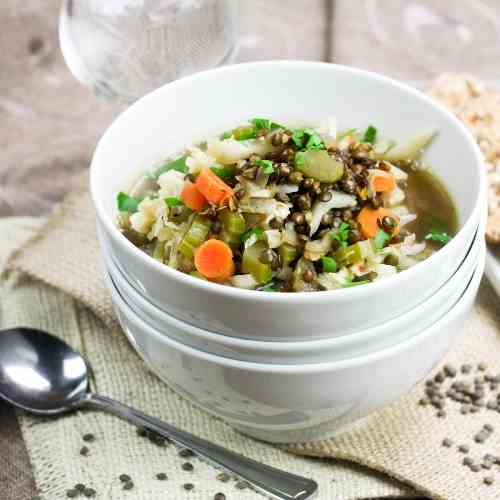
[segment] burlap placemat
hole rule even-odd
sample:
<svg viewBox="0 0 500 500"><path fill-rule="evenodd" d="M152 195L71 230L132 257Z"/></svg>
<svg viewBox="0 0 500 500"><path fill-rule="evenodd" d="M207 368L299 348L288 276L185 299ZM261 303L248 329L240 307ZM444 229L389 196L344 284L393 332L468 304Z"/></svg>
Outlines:
<svg viewBox="0 0 500 500"><path fill-rule="evenodd" d="M11 273L0 289L0 327L26 325L46 329L61 337L85 354L93 366L98 391L116 398L185 429L251 457L290 471L315 478L320 486L319 500L347 500L388 497L414 498L412 490L380 473L344 461L310 458L293 454L243 436L221 421L206 414L185 401L149 372L129 345L115 321L108 295L103 283L94 231L94 222L87 195L72 195L65 202L56 216L41 228L40 232L11 260L10 267L23 270ZM217 471L195 458L181 458L173 446L161 447L137 435L133 427L109 415L87 412L46 420L19 413L21 428L33 468L36 482L43 500L65 499L67 491L80 482L97 491L97 497L108 500L212 499L217 492L223 492L228 499L249 499L260 497L251 490L239 490L234 480L224 484L216 478ZM10 251L22 243L41 226L36 221L23 219L11 220L0 220L0 232L4 242L0 247L0 269ZM124 491L119 474L129 474L134 482L134 489ZM194 464L194 472L184 471L181 464L188 461ZM85 442L82 437L89 432L95 436L95 442ZM156 479L156 474L164 472L169 478L164 481ZM193 483L194 490L187 492L183 485ZM88 446L89 454L81 455L81 449Z"/></svg>

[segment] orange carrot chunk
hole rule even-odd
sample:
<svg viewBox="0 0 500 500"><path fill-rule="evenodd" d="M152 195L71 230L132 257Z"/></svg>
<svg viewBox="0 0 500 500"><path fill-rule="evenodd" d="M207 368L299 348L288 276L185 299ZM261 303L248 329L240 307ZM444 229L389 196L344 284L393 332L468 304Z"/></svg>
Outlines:
<svg viewBox="0 0 500 500"><path fill-rule="evenodd" d="M386 172L382 172L375 175L372 179L372 185L373 189L377 192L390 192L396 188L396 181L393 174Z"/></svg>
<svg viewBox="0 0 500 500"><path fill-rule="evenodd" d="M219 281L227 280L234 272L233 254L231 249L225 242L214 239L210 239L203 243L195 252L194 263L198 272L207 278Z"/></svg>
<svg viewBox="0 0 500 500"><path fill-rule="evenodd" d="M365 206L360 212L357 218L363 236L367 238L374 238L381 226L379 222L382 218L387 216L392 218L398 223L392 234L398 234L400 230L399 225L399 218L394 212L388 209L384 208L373 209Z"/></svg>
<svg viewBox="0 0 500 500"><path fill-rule="evenodd" d="M205 197L198 189L194 183L187 182L184 187L181 193L181 198L185 205L192 210L197 212L202 210L206 207L208 203Z"/></svg>
<svg viewBox="0 0 500 500"><path fill-rule="evenodd" d="M203 168L196 180L196 187L210 203L220 205L224 204L227 200L233 196L233 190L213 172L207 168Z"/></svg>

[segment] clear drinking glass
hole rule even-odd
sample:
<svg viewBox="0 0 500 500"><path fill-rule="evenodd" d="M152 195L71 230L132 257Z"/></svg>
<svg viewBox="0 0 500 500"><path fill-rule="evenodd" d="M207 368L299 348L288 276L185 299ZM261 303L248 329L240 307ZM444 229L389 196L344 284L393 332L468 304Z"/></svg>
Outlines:
<svg viewBox="0 0 500 500"><path fill-rule="evenodd" d="M129 103L163 84L194 72L222 65L232 60L236 50L236 31L237 0L65 0L62 6L59 28L60 44L65 59L71 71L78 80L91 88L99 95Z"/></svg>

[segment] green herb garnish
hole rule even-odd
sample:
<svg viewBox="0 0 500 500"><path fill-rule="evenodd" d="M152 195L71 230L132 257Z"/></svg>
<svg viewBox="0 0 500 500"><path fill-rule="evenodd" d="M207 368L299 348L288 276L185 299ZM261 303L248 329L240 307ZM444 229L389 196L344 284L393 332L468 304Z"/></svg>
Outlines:
<svg viewBox="0 0 500 500"><path fill-rule="evenodd" d="M251 228L242 234L240 238L242 242L244 242L254 235L258 238L265 232L262 228Z"/></svg>
<svg viewBox="0 0 500 500"><path fill-rule="evenodd" d="M324 256L322 257L321 258L322 268L323 272L330 273L335 273L337 270L337 265L336 261L332 258L330 257Z"/></svg>
<svg viewBox="0 0 500 500"><path fill-rule="evenodd" d="M425 236L425 239L428 240L435 241L443 244L447 244L452 238L448 233L441 231L440 231L433 229Z"/></svg>
<svg viewBox="0 0 500 500"><path fill-rule="evenodd" d="M371 282L368 280L364 280L356 281L348 280L343 286L343 288L348 288L366 284Z"/></svg>
<svg viewBox="0 0 500 500"><path fill-rule="evenodd" d="M263 173L267 174L271 174L275 171L274 170L273 162L269 160L265 160L259 159L254 162L254 164L262 168Z"/></svg>
<svg viewBox="0 0 500 500"><path fill-rule="evenodd" d="M227 131L222 134L221 139L228 139L232 137L233 133L233 131Z"/></svg>
<svg viewBox="0 0 500 500"><path fill-rule="evenodd" d="M157 168L154 172L149 174L148 177L156 181L162 174L171 170L175 170L184 173L188 173L189 169L186 164L187 154L172 161L169 161Z"/></svg>
<svg viewBox="0 0 500 500"><path fill-rule="evenodd" d="M280 128L285 128L285 127L279 124L268 119L262 118L255 118L248 121L250 121L250 122L254 127L256 131L265 130L274 130Z"/></svg>
<svg viewBox="0 0 500 500"><path fill-rule="evenodd" d="M332 239L338 241L342 247L344 247L348 246L348 237L350 229L350 225L344 222L339 227L337 231L334 235L331 236Z"/></svg>
<svg viewBox="0 0 500 500"><path fill-rule="evenodd" d="M375 247L380 250L384 247L386 242L391 239L391 235L390 235L383 230L379 229L376 234L374 240Z"/></svg>
<svg viewBox="0 0 500 500"><path fill-rule="evenodd" d="M166 197L165 200L166 205L170 208L183 205L183 203L181 199L177 197Z"/></svg>
<svg viewBox="0 0 500 500"><path fill-rule="evenodd" d="M117 202L118 210L121 212L135 213L138 209L138 205L142 200L138 198L130 196L123 192L120 192L117 196Z"/></svg>
<svg viewBox="0 0 500 500"><path fill-rule="evenodd" d="M260 291L273 292L277 292L277 291L274 287L274 282L272 281L270 281L260 288L259 289Z"/></svg>
<svg viewBox="0 0 500 500"><path fill-rule="evenodd" d="M313 129L309 128L302 128L294 130L292 136L292 140L296 146L300 149L304 149L308 150L313 149L325 149L324 143L321 138Z"/></svg>
<svg viewBox="0 0 500 500"><path fill-rule="evenodd" d="M365 130L363 137L362 142L373 144L375 143L377 133L377 129L371 125Z"/></svg>
<svg viewBox="0 0 500 500"><path fill-rule="evenodd" d="M211 167L211 171L213 172L219 177L223 179L228 179L233 178L235 174L235 170L233 167L229 166L221 167L223 166L219 166L215 167Z"/></svg>

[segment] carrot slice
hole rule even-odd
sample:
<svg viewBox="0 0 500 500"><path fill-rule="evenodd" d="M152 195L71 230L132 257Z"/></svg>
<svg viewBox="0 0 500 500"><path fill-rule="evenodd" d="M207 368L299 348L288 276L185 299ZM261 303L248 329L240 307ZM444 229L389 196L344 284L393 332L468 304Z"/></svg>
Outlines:
<svg viewBox="0 0 500 500"><path fill-rule="evenodd" d="M233 254L231 249L225 242L214 239L210 239L205 242L196 250L194 260L195 266L198 272L207 278L222 281L228 279L234 272Z"/></svg>
<svg viewBox="0 0 500 500"><path fill-rule="evenodd" d="M190 182L187 182L184 187L181 193L181 198L185 205L189 208L194 211L201 211L208 204L207 200L194 184Z"/></svg>
<svg viewBox="0 0 500 500"><path fill-rule="evenodd" d="M367 238L373 238L381 227L379 223L383 217L388 216L396 220L398 224L392 234L398 234L400 230L398 216L392 211L382 207L377 209L373 209L369 207L364 207L360 212L357 218L362 234Z"/></svg>
<svg viewBox="0 0 500 500"><path fill-rule="evenodd" d="M394 175L388 172L383 171L376 174L372 179L372 186L375 192L390 192L396 188L396 181Z"/></svg>
<svg viewBox="0 0 500 500"><path fill-rule="evenodd" d="M204 168L198 176L196 180L196 187L210 203L221 205L234 195L232 189L213 172L209 168Z"/></svg>

